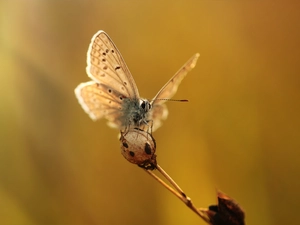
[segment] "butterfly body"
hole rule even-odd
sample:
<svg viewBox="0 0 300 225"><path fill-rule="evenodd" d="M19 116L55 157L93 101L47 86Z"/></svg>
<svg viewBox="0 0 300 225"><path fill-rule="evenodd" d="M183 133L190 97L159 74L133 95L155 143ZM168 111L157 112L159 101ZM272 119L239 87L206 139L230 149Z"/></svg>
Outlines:
<svg viewBox="0 0 300 225"><path fill-rule="evenodd" d="M111 39L104 31L100 30L93 37L87 53L87 66L86 70L88 75L91 79L91 81L79 84L75 90L76 97L86 113L94 120L98 120L102 118L106 118L110 126L124 131L125 130L134 127L141 129L149 128L148 123L152 121L151 127L154 132L161 124L161 120L167 119L168 111L164 103L167 99L172 97L176 92L179 84L186 75L196 64L199 54L195 54L163 87L151 101L140 98L138 90L134 80L121 54Z"/></svg>
<svg viewBox="0 0 300 225"><path fill-rule="evenodd" d="M149 113L151 106L148 100L140 99L135 99L126 98L123 100L121 114L122 115L120 119L123 127L128 127L132 125L135 127L140 127L143 125L147 125L148 121Z"/></svg>

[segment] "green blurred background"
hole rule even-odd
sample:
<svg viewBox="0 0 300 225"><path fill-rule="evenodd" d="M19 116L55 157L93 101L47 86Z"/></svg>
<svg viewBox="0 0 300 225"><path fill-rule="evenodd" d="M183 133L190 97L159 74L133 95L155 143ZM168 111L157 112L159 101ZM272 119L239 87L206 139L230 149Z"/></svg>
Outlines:
<svg viewBox="0 0 300 225"><path fill-rule="evenodd" d="M165 224L205 224L202 220L137 166L129 163L121 156L117 137L118 131L108 128L105 121L94 122L85 114L74 95L74 89L78 84L89 80L85 72L87 48L94 33L101 29L106 31L116 43L135 79L142 97L151 99L167 80L197 51L201 54L196 66L182 82L175 99L189 99L189 103L168 102L169 117L158 131L154 133L157 143L158 162L178 183L192 199L197 207L204 207L216 203L216 190L221 190L238 201L245 211L247 224L299 224L298 216L300 181L300 162L299 158L300 138L300 61L300 25L299 2L277 1L200 1L196 0L178 1L128 1L118 0L82 1L33 0L21 1L12 0L0 2L0 71L1 81L0 108L0 225L45 225L62 224L66 225Z"/></svg>

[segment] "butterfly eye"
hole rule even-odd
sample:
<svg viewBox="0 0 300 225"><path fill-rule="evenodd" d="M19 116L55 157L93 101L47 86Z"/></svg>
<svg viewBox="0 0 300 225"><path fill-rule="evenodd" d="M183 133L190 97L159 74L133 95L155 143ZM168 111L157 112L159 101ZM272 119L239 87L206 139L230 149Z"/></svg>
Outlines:
<svg viewBox="0 0 300 225"><path fill-rule="evenodd" d="M145 109L146 105L145 101L142 101L141 107L144 109Z"/></svg>

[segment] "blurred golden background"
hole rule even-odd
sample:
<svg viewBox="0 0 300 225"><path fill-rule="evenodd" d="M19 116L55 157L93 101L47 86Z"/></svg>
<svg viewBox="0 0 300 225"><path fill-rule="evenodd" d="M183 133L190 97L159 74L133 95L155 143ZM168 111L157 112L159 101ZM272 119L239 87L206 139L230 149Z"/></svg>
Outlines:
<svg viewBox="0 0 300 225"><path fill-rule="evenodd" d="M129 163L122 157L117 137L118 131L107 127L106 121L93 122L82 109L74 95L74 89L78 84L89 80L85 72L87 48L93 35L101 29L107 32L118 47L134 77L142 97L151 99L172 75L197 51L201 54L196 67L186 77L174 98L179 99L189 99L189 103L168 102L169 117L154 135L157 142L158 162L190 196L197 207L205 207L216 203L216 190L221 190L236 200L246 210L246 224L298 224L300 162L299 158L300 138L300 62L300 24L299 3L279 1L199 1L195 0L179 1L136 1L106 0L92 1L12 0L0 2L1 29L0 34L1 90L0 186L0 224L13 225L67 224L74 225L157 224L205 224L202 220L137 166Z"/></svg>

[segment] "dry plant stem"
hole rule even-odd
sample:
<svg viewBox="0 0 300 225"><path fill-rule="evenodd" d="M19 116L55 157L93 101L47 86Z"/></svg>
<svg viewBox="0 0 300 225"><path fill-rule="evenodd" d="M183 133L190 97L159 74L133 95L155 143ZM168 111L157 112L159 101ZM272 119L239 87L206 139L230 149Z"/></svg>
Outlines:
<svg viewBox="0 0 300 225"><path fill-rule="evenodd" d="M158 165L157 166L157 170L169 181L172 185L183 197L187 199L187 197L180 187L177 184L162 168Z"/></svg>
<svg viewBox="0 0 300 225"><path fill-rule="evenodd" d="M173 189L172 187L167 184L160 178L152 172L153 171L147 170L145 168L145 171L149 174L156 180L160 183L172 193L181 200L185 203L186 203L186 198L184 197Z"/></svg>
<svg viewBox="0 0 300 225"><path fill-rule="evenodd" d="M190 198L186 196L184 192L182 190L170 176L158 165L157 166L157 170L174 186L176 190L175 190L169 185L151 171L148 170L144 170L149 174L156 180L166 188L183 202L185 203L187 207L188 207L204 220L204 221L208 223L209 221L208 219L203 212L199 211L193 204Z"/></svg>

